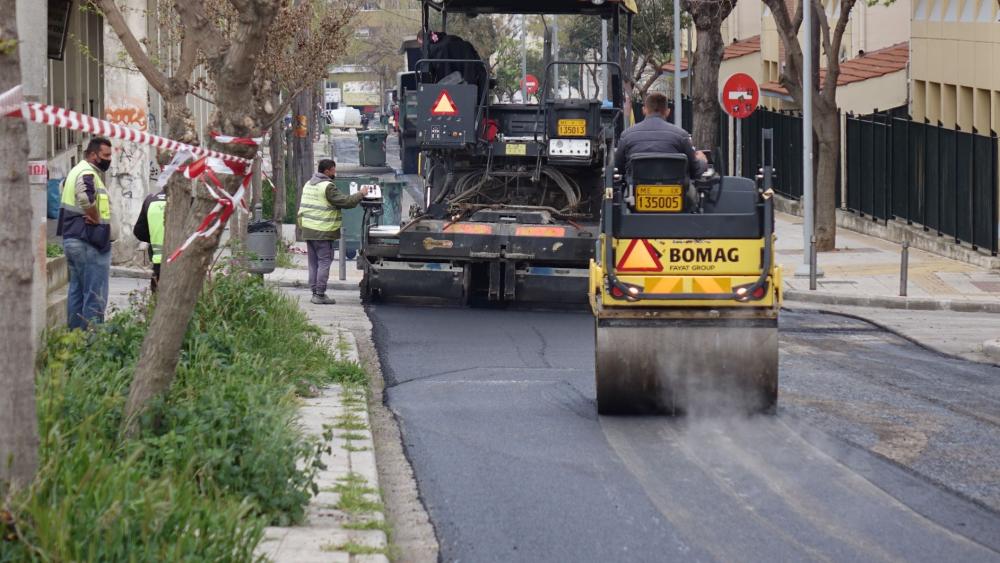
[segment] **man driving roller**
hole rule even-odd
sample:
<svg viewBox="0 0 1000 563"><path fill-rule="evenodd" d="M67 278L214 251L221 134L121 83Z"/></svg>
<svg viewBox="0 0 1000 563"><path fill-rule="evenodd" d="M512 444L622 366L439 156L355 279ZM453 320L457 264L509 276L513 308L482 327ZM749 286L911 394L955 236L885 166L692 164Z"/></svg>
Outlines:
<svg viewBox="0 0 1000 563"><path fill-rule="evenodd" d="M687 156L690 178L698 178L707 167L707 158L702 152L695 150L689 133L680 127L667 121L670 114L666 97L661 93L654 92L646 96L643 107L644 120L624 131L620 138L615 157L615 167L624 173L625 167L632 155L640 153L660 153L683 154Z"/></svg>

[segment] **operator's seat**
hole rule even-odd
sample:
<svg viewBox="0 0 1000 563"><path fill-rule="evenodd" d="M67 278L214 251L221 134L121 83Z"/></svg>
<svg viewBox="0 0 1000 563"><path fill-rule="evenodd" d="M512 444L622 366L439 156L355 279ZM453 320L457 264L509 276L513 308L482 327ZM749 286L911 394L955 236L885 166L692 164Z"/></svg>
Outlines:
<svg viewBox="0 0 1000 563"><path fill-rule="evenodd" d="M429 59L454 59L472 61L482 59L472 44L459 36L440 32L433 32L430 36L430 42L428 50ZM432 83L438 83L457 71L465 83L472 84L480 88L488 85L488 78L487 73L483 65L472 62L437 62L430 64L429 70Z"/></svg>
<svg viewBox="0 0 1000 563"><path fill-rule="evenodd" d="M639 205L638 201L640 186L644 189L649 190L656 188L665 193L669 191L668 187L679 187L679 192L681 207L670 212L687 211L694 202L689 191L690 179L688 173L688 160L685 154L677 153L666 153L645 152L631 154L626 164L625 179L633 208Z"/></svg>

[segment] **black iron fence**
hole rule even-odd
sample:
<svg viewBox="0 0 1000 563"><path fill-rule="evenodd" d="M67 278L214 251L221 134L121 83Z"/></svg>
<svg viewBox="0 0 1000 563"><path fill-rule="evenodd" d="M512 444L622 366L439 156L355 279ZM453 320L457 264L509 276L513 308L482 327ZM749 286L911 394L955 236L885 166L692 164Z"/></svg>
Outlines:
<svg viewBox="0 0 1000 563"><path fill-rule="evenodd" d="M744 176L753 177L762 165L762 129L773 129L773 143L775 174L774 189L780 194L793 199L800 199L803 193L802 182L802 117L795 114L769 111L759 107L750 117L741 121L742 135L742 172Z"/></svg>
<svg viewBox="0 0 1000 563"><path fill-rule="evenodd" d="M897 219L922 225L924 229L991 252L998 254L998 198L1000 194L998 175L998 137L980 135L885 115L862 117L849 116L846 121L847 171L846 208L877 220Z"/></svg>

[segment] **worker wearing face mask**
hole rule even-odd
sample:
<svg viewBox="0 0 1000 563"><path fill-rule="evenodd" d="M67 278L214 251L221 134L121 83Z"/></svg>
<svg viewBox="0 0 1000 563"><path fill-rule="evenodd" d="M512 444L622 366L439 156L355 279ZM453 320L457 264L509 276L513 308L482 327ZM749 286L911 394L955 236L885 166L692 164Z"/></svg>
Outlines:
<svg viewBox="0 0 1000 563"><path fill-rule="evenodd" d="M107 303L111 258L112 229L110 200L102 176L110 168L112 152L110 140L100 137L90 139L84 154L84 159L70 171L63 184L59 224L57 234L63 237L63 245L69 272L69 284L67 304L68 324L70 329L85 329L92 324L103 322Z"/></svg>

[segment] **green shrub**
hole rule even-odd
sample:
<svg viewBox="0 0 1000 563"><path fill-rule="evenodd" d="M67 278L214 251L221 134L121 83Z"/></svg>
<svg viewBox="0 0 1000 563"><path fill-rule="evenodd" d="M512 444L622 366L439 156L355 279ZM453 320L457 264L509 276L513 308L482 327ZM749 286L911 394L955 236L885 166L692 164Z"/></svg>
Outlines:
<svg viewBox="0 0 1000 563"><path fill-rule="evenodd" d="M120 436L122 414L142 338L145 334L147 305L141 302L112 318L93 333L57 332L50 336L41 356L37 383L41 468L29 492L9 500L17 531L6 541L0 538L0 561L43 560L82 561L254 560L253 551L267 525L300 522L311 493L316 492L315 477L324 443L303 437L295 426L296 393L333 382L364 383L364 372L356 365L337 360L293 300L250 276L217 274L205 287L188 332L174 382L169 393L149 410L141 436L123 440Z"/></svg>
<svg viewBox="0 0 1000 563"><path fill-rule="evenodd" d="M297 210L296 203L296 196L298 188L289 177L286 181L286 208L283 220L284 224L294 224L296 219ZM273 217L274 201L274 189L270 179L265 179L262 191L262 213L265 218L269 218Z"/></svg>
<svg viewBox="0 0 1000 563"><path fill-rule="evenodd" d="M64 252L63 248L60 244L54 243L46 243L46 257L49 258L63 256Z"/></svg>

